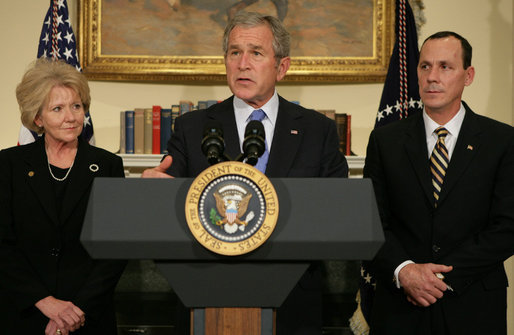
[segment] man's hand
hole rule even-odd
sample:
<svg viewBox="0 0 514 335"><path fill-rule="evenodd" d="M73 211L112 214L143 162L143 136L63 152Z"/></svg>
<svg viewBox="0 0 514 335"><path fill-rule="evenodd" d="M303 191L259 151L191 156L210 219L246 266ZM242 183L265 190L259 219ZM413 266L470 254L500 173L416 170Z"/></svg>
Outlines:
<svg viewBox="0 0 514 335"><path fill-rule="evenodd" d="M71 302L57 299L51 296L49 296L38 301L35 305L42 313L52 321L48 323L45 332L53 331L55 335L57 329L59 329L63 335L67 335L69 331L73 332L82 326L85 322L85 313Z"/></svg>
<svg viewBox="0 0 514 335"><path fill-rule="evenodd" d="M427 307L435 303L439 299L443 297L443 292L447 290L447 284L436 276L437 273L444 273L452 271L452 266L441 265L439 264L428 263L426 264L409 264L400 270L398 277L406 295L407 293L407 300L417 306L422 306Z"/></svg>
<svg viewBox="0 0 514 335"><path fill-rule="evenodd" d="M172 157L168 155L167 155L157 167L149 169L144 170L141 176L143 178L174 178L165 172L170 168L170 167L172 163Z"/></svg>

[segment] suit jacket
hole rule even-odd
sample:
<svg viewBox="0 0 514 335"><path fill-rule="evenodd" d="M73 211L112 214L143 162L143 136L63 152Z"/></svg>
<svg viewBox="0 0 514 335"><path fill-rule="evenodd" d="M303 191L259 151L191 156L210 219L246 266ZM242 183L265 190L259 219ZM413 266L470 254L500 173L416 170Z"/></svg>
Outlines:
<svg viewBox="0 0 514 335"><path fill-rule="evenodd" d="M0 319L10 312L16 330L11 333L42 334L48 320L34 305L37 301L50 295L59 299L71 301L86 313L86 325L76 334L116 334L116 328L112 298L114 288L124 267L124 262L114 261L98 261L91 259L79 240L92 182L95 177L124 177L122 159L104 150L91 146L79 137L79 145L74 164L68 177L65 195L60 214L57 210L56 199L48 167L43 138L31 144L0 150L0 289L4 289L4 298L0 303Z"/></svg>
<svg viewBox="0 0 514 335"><path fill-rule="evenodd" d="M506 293L507 279L502 262L514 253L514 131L512 127L476 114L465 104L466 113L443 184L437 209L434 202L423 118L421 113L373 131L369 141L364 172L364 176L372 178L386 239L385 243L371 265L378 279L371 320L372 334L432 334L439 327L443 327L449 334L504 334L506 325ZM454 292L446 291L444 297L429 308L415 307L407 301L403 290L396 288L392 280L395 268L406 259L419 263L432 263L452 265L454 270L445 275L445 282L453 288Z"/></svg>
<svg viewBox="0 0 514 335"><path fill-rule="evenodd" d="M348 173L347 162L339 150L339 143L335 123L318 112L304 108L279 97L279 107L270 154L265 174L269 177L347 177ZM221 123L224 132L225 152L231 159L236 158L241 152L233 106L233 97L204 110L188 113L176 119L174 133L168 143L168 151L173 158L172 166L167 173L176 177L194 177L209 166L208 162L201 150L201 145L203 128L206 123L213 120ZM309 334L321 334L322 320L321 283L320 285L321 274L316 264L308 270L280 308L277 315L277 335Z"/></svg>
<svg viewBox="0 0 514 335"><path fill-rule="evenodd" d="M348 169L345 158L338 150L338 138L335 123L319 113L304 108L279 97L279 107L270 154L265 174L269 177L347 177ZM173 158L173 162L168 174L177 177L195 177L209 165L201 149L202 134L205 123L209 121L219 121L223 127L225 144L225 152L231 159L235 159L241 152L233 106L233 97L214 105L207 109L185 114L175 120L174 132L168 144L168 152ZM296 134L290 130L297 130Z"/></svg>

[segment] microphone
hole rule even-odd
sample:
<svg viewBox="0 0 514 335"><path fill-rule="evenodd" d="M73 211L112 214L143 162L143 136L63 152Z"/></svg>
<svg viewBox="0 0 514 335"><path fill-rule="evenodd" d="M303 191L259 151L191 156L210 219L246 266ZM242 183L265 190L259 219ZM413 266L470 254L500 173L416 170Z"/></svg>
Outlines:
<svg viewBox="0 0 514 335"><path fill-rule="evenodd" d="M203 131L203 138L201 144L201 148L203 153L206 157L210 165L213 165L221 162L224 156L223 155L225 145L223 137L223 132L222 127L220 122L216 121L210 121L205 124Z"/></svg>
<svg viewBox="0 0 514 335"><path fill-rule="evenodd" d="M251 120L247 125L245 129L245 137L243 143L243 153L247 163L253 166L256 165L259 158L264 153L265 149L265 132L263 124L259 121L255 120Z"/></svg>

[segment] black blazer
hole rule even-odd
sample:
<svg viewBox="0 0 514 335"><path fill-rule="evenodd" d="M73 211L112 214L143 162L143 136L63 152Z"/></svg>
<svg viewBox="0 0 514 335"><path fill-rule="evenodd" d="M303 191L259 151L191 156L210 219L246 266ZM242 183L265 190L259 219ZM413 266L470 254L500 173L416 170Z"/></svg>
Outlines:
<svg viewBox="0 0 514 335"><path fill-rule="evenodd" d="M11 300L4 299L0 303L0 312L10 311L17 329L12 333L43 334L48 319L33 305L39 300L50 295L56 298L71 301L86 313L86 325L78 334L116 334L116 328L112 298L114 288L123 270L124 262L98 261L91 259L79 240L92 182L95 177L124 177L122 159L104 150L91 146L79 137L79 145L74 164L68 178L68 183L61 213L57 212L56 201L44 146L44 139L39 139L35 143L11 148L0 151L0 286Z"/></svg>
<svg viewBox="0 0 514 335"><path fill-rule="evenodd" d="M514 253L514 128L472 112L465 103L466 113L443 184L437 209L434 203L424 125L421 113L373 131L369 141L364 172L364 176L372 179L385 233L386 241L375 258L372 265L377 277L377 288L372 313L372 334L430 334L434 327L443 326L454 334L505 334L505 316L507 279L502 262ZM429 308L415 307L407 302L405 294L394 286L392 279L395 268L406 259L419 263L432 263L452 265L454 270L445 275L445 281L454 289Z"/></svg>
<svg viewBox="0 0 514 335"><path fill-rule="evenodd" d="M304 108L279 97L279 109L269 158L266 171L267 177L348 177L348 167L345 159L338 149L339 145L335 122L315 111ZM188 113L176 119L173 134L168 144L168 151L173 158L173 162L168 174L177 177L195 177L209 165L201 150L200 144L203 137L203 128L207 121L219 121L223 127L225 144L225 152L231 159L235 159L241 152L233 106L233 96L220 103L214 105L207 109Z"/></svg>
<svg viewBox="0 0 514 335"><path fill-rule="evenodd" d="M345 158L339 151L339 141L334 121L313 110L306 109L279 97L279 107L270 154L265 174L269 177L337 177L346 178L348 174L348 166ZM207 109L188 113L176 119L174 132L168 144L168 151L174 160L168 174L177 177L195 177L209 165L201 150L201 145L203 128L206 123L213 120L220 122L224 130L225 152L231 159L236 158L241 152L233 106L233 97L214 105ZM321 334L322 321L321 276L318 265L314 265L306 272L277 313L277 335L285 334L289 335L304 334L312 335Z"/></svg>

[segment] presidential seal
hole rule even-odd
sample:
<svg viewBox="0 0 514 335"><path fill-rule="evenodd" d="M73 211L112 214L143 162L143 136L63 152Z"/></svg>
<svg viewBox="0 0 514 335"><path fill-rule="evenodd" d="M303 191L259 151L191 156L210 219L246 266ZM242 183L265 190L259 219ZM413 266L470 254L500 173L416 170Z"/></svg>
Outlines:
<svg viewBox="0 0 514 335"><path fill-rule="evenodd" d="M260 246L268 239L275 227L279 213L278 200L274 187L265 175L250 165L238 162L230 161L214 165L205 170L193 181L186 198L185 210L187 223L195 239L205 247L213 252L224 255L241 255L254 250Z"/></svg>

